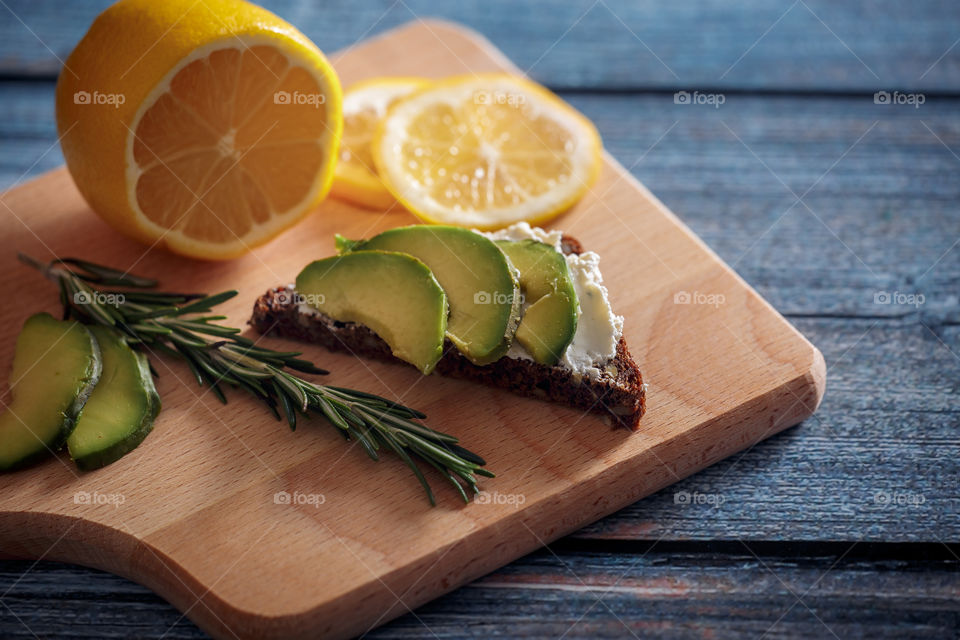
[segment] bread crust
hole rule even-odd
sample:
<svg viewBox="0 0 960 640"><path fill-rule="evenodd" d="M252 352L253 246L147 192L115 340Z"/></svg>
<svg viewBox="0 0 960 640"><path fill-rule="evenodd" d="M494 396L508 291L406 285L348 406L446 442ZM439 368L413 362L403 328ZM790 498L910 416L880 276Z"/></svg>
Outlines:
<svg viewBox="0 0 960 640"><path fill-rule="evenodd" d="M443 355L434 370L441 375L470 380L510 391L519 395L547 400L604 415L612 425L636 429L645 410L645 388L640 370L630 355L626 342L622 337L618 343L615 357L600 365L601 373L596 377L582 376L561 365L543 365L527 359L504 357L488 365L477 366L464 357L449 340L445 341ZM407 364L393 356L390 347L370 329L360 324L339 322L319 313L303 313L294 291L287 287L277 287L269 290L255 301L250 324L260 333L292 338L323 346L332 351L347 352L357 356L391 362ZM564 235L562 243L563 253L581 253L583 248L575 239Z"/></svg>

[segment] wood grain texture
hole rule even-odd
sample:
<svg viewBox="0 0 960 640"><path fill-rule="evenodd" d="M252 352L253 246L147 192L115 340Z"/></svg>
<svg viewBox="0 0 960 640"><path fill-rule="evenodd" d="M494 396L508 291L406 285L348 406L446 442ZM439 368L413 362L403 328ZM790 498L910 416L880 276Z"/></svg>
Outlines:
<svg viewBox="0 0 960 640"><path fill-rule="evenodd" d="M859 554L860 549L848 543L820 549L805 557L796 557L776 544L774 553L767 553L763 545L734 543L718 551L651 546L627 558L574 550L555 555L549 551L538 552L498 573L478 581L449 598L429 604L369 638L400 640L434 634L440 637L565 638L678 638L705 637L722 639L772 637L797 638L953 638L960 616L955 594L960 581L956 559L945 549L923 549L911 563ZM466 627L452 615L460 607L501 612L492 624L480 623Z"/></svg>
<svg viewBox="0 0 960 640"><path fill-rule="evenodd" d="M726 544L663 543L602 551L564 543L534 553L365 635L372 640L404 640L418 638L566 638L590 640L598 638L683 638L707 636L724 640L763 636L820 639L832 636L900 639L952 639L960 622L960 607L957 603L960 575L956 551L940 545L907 545L835 543L813 546L734 542ZM32 640L37 636L105 640L127 638L191 640L206 636L148 590L108 574L57 563L45 563L46 577L23 563L11 563L0 574L0 590L16 582L15 596L4 598L9 610L29 624L29 629L11 615L0 617L0 633L7 640ZM105 608L106 597L114 604Z"/></svg>
<svg viewBox="0 0 960 640"><path fill-rule="evenodd" d="M329 429L302 429L294 437L266 419L254 402L235 398L226 412L176 379L184 374L161 362L160 391L166 407L150 440L119 464L77 478L66 465L53 462L17 475L0 501L0 546L9 554L66 559L132 576L163 595L216 637L346 636L371 627L803 419L815 409L823 392L823 359L808 343L610 158L594 192L561 220L563 227L603 255L614 306L629 318L626 336L650 380L650 415L637 435L608 430L597 419L453 380L423 380L405 367L369 364L308 348L307 355L336 371L336 383L395 395L429 413L432 421L483 452L500 475L484 487L487 491L524 496L524 504L457 506L451 494L432 511L399 464L375 464L350 453ZM289 281L305 260L330 252L333 230L360 237L407 220L401 216L364 214L330 201L300 227L243 260L212 265L174 259L124 241L92 217L62 170L4 195L4 242L33 253L73 254L163 275L168 286L216 290L240 284L241 295L223 309L236 322L246 316L251 299L269 286ZM338 69L347 82L382 73L442 75L509 65L486 44L448 24L417 24L338 56ZM280 490L325 496L322 507L275 504L273 494ZM720 306L674 304L674 294L683 290L725 295ZM37 283L22 277L7 257L10 291L41 306L32 293ZM75 504L79 491L124 497L122 506ZM10 336L26 314L21 306L0 309L0 324ZM9 362L10 346L0 349L0 367Z"/></svg>
<svg viewBox="0 0 960 640"><path fill-rule="evenodd" d="M552 88L653 89L702 89L828 92L911 90L955 94L960 83L960 51L956 49L958 6L949 0L858 0L839 3L828 0L755 0L733 3L720 0L665 2L654 0L533 0L520 3L504 0L437 3L432 0L330 0L319 4L297 0L263 0L259 3L296 25L326 51L334 51L418 17L455 20L490 36L519 67ZM73 0L50 11L47 4L23 0L6 0L9 27L0 43L0 73L29 77L52 77L92 20L112 0Z"/></svg>

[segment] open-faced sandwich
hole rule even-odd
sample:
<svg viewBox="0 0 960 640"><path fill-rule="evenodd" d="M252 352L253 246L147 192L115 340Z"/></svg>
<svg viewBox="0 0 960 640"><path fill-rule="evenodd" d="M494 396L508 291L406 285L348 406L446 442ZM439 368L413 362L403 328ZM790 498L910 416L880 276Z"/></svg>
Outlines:
<svg viewBox="0 0 960 640"><path fill-rule="evenodd" d="M271 289L255 302L251 323L259 332L300 339L363 357L406 362L426 374L433 372L470 380L605 415L614 424L636 429L644 410L644 383L623 337L623 318L613 313L599 268L599 255L585 250L575 238L521 223L500 231L484 233L454 226L418 225L392 229L366 240L337 239L338 255L310 263L298 276L294 285Z"/></svg>

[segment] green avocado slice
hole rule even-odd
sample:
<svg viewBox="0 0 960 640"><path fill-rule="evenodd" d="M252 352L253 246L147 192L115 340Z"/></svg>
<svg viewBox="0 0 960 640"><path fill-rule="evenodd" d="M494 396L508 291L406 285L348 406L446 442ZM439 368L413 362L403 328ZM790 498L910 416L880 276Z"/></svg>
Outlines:
<svg viewBox="0 0 960 640"><path fill-rule="evenodd" d="M361 250L316 261L304 268L296 279L296 291L306 303L337 321L360 323L372 330L389 345L394 356L412 364L425 374L431 373L442 354L448 312L447 297L431 270L422 262L409 254L375 250Z"/></svg>
<svg viewBox="0 0 960 640"><path fill-rule="evenodd" d="M542 364L553 365L559 361L575 336L579 312L578 301L565 256L550 245L531 239L516 241L503 240L496 242L520 273L519 280L527 305L516 333L516 339L531 355L535 361Z"/></svg>
<svg viewBox="0 0 960 640"><path fill-rule="evenodd" d="M25 466L56 451L72 432L79 417L101 374L101 355L97 342L87 328L77 322L56 320L47 313L38 313L27 319L17 339L11 377L12 401L0 416L0 470L11 470Z"/></svg>
<svg viewBox="0 0 960 640"><path fill-rule="evenodd" d="M368 240L351 243L341 240L337 246L342 250L380 250L406 253L420 259L432 272L448 297L450 313L446 329L447 336L462 354L478 365L487 364L500 358L508 350L519 321L521 301L518 284L509 260L493 241L482 235L465 228L441 225L414 225L388 230Z"/></svg>
<svg viewBox="0 0 960 640"><path fill-rule="evenodd" d="M150 432L161 405L145 355L132 349L116 330L101 326L94 326L89 329L96 339L102 351L103 372L67 442L70 455L80 469L91 470L108 465L135 449Z"/></svg>

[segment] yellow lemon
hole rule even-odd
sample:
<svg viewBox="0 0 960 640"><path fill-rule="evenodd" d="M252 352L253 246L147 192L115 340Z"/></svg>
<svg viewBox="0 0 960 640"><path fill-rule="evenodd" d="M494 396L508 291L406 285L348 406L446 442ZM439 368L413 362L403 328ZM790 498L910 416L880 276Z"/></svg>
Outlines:
<svg viewBox="0 0 960 640"><path fill-rule="evenodd" d="M116 229L150 244L162 244L179 254L208 259L233 258L270 239L298 221L329 192L342 126L342 98L338 78L321 51L293 26L258 6L239 0L121 0L100 14L66 62L58 82L56 96L57 122L66 163L82 195L97 213Z"/></svg>
<svg viewBox="0 0 960 640"><path fill-rule="evenodd" d="M426 85L426 80L418 78L398 77L380 77L358 83L345 90L343 98L343 110L344 128L331 192L332 196L372 209L388 209L397 202L383 184L376 171L370 147L376 128L392 103L415 90Z"/></svg>
<svg viewBox="0 0 960 640"><path fill-rule="evenodd" d="M402 204L424 221L490 229L522 221L539 224L563 212L586 193L600 172L602 144L593 123L549 91L527 80L504 74L483 74L452 78L423 88L394 103L378 128L372 147L376 167L385 185Z"/></svg>

